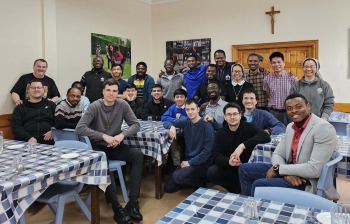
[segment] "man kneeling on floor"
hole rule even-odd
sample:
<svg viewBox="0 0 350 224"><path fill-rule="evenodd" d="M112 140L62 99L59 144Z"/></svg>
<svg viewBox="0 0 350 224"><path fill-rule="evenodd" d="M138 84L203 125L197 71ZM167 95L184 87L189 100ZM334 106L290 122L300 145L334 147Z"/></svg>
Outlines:
<svg viewBox="0 0 350 224"><path fill-rule="evenodd" d="M170 128L169 135L172 139L176 139L176 128L182 129L184 133L185 143L185 149L184 158L180 165L175 170L165 184L164 188L165 192L170 193L174 192L184 187L189 186L199 187L201 184L205 183L207 170L212 163L211 153L214 141L214 130L211 124L203 121L203 120L199 115L199 111L198 102L193 98L186 100L185 107L188 118L184 119L164 122L163 126L168 129Z"/></svg>
<svg viewBox="0 0 350 224"><path fill-rule="evenodd" d="M292 121L287 127L285 136L277 146L271 158L271 164L257 163L252 163L242 164L239 169L240 181L243 195L253 196L256 187L279 187L292 188L302 190L316 194L317 192L317 183L323 167L331 158L336 148L337 137L334 127L328 122L318 117L314 114L310 112L310 105L302 94L290 94L285 101L285 107L288 115ZM334 187L325 192L328 199L339 199L339 196Z"/></svg>

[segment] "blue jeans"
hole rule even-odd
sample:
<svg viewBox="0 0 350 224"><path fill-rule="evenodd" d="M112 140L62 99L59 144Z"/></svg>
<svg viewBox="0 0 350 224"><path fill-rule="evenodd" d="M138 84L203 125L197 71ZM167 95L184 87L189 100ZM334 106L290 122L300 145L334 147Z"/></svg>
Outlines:
<svg viewBox="0 0 350 224"><path fill-rule="evenodd" d="M192 186L199 187L201 184L206 178L206 174L208 169L207 166L203 165L198 165L196 166L190 166L182 168L178 166L170 177L166 182L164 186L164 191L168 193L172 193L177 191L184 187L188 186Z"/></svg>
<svg viewBox="0 0 350 224"><path fill-rule="evenodd" d="M293 186L286 180L282 177L274 178L266 178L266 173L272 166L271 164L257 163L244 163L239 168L239 174L241 187L242 195L254 196L255 188L258 187L281 187L297 189L301 190L305 190L305 185L297 186Z"/></svg>

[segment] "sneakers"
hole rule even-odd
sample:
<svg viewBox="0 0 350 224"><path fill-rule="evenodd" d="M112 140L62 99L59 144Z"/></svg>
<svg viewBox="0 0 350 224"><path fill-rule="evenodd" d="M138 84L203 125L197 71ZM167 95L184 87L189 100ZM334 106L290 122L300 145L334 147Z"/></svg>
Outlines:
<svg viewBox="0 0 350 224"><path fill-rule="evenodd" d="M130 200L125 207L125 210L126 212L129 216L137 221L141 221L143 220L143 216L141 214L139 210L139 202L136 200L132 201Z"/></svg>
<svg viewBox="0 0 350 224"><path fill-rule="evenodd" d="M128 214L125 209L122 208L122 206L119 206L114 212L114 214L113 219L119 224L132 224L133 222L131 218Z"/></svg>

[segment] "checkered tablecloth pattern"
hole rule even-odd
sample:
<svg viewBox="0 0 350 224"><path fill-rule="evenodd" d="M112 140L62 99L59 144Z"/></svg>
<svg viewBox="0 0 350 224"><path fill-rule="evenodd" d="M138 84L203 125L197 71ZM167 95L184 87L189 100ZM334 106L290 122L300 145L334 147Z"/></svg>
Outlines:
<svg viewBox="0 0 350 224"><path fill-rule="evenodd" d="M307 223L311 214L311 208L267 200L262 205L259 211L259 221L247 221L243 216L243 203L249 197L211 189L200 188L183 201L158 221L155 223L160 224L173 223L171 224L189 223L219 223L223 224L262 223ZM314 219L314 223L317 223L316 215L322 211L319 209L314 209L314 213L312 217ZM264 201L261 199L250 197L258 202L258 206Z"/></svg>
<svg viewBox="0 0 350 224"><path fill-rule="evenodd" d="M345 178L350 179L350 153L349 142L346 136L339 136L339 138L342 138L342 146L337 149L338 152L343 155L343 159L339 162L338 161L336 172L336 176L340 178ZM260 144L255 147L253 151L249 160L249 163L266 163L271 164L271 158L272 154L276 147L274 144L270 143L265 143L267 144ZM274 137L279 139L283 138L283 135L278 135L280 136Z"/></svg>
<svg viewBox="0 0 350 224"><path fill-rule="evenodd" d="M152 126L148 121L144 121L138 120L141 126L141 130L131 137L128 137L124 139L123 143L128 145L133 148L136 148L142 151L146 155L150 156L154 158L158 161L158 165L162 165L162 155L168 152L170 146L172 141L168 135L169 130L164 128L161 121L158 122L158 131L153 131ZM125 123L124 122L121 129L123 130L129 127Z"/></svg>
<svg viewBox="0 0 350 224"><path fill-rule="evenodd" d="M28 207L51 185L61 180L70 180L88 184L97 185L104 191L111 181L107 171L107 163L106 156L103 152L65 148L48 145L37 144L36 147L38 153L34 156L29 155L26 151L27 147L27 142L16 141L12 140L4 140L4 150L0 157L0 189L2 193L0 207L0 223L16 223ZM8 175L14 172L14 168L11 167L14 155L22 155L22 162L26 168L24 172L18 174L16 179L8 181L5 180ZM79 157L72 159L61 159L60 155L72 152L78 153ZM15 150L11 150L6 147L16 144L23 144L25 147Z"/></svg>

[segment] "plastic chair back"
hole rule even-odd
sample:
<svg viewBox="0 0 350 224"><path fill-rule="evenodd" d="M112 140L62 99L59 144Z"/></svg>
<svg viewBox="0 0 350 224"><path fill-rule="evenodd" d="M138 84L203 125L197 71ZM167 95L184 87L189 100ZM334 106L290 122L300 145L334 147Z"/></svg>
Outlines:
<svg viewBox="0 0 350 224"><path fill-rule="evenodd" d="M335 151L334 155L334 159L333 159L324 165L322 169L321 174L318 181L317 186L317 195L324 197L325 197L325 191L326 191L331 188L334 187L333 182L334 178L335 170L336 167L338 162L342 160L343 157L339 152Z"/></svg>
<svg viewBox="0 0 350 224"><path fill-rule="evenodd" d="M79 136L75 134L75 130L73 129L67 129L69 128L63 129L57 129L54 127L51 128L53 139L54 141L71 140L79 141Z"/></svg>
<svg viewBox="0 0 350 224"><path fill-rule="evenodd" d="M59 141L55 142L55 146L66 147L66 148L79 149L88 149L89 147L89 145L83 142L76 141L70 140L62 140L64 141Z"/></svg>
<svg viewBox="0 0 350 224"><path fill-rule="evenodd" d="M325 211L329 211L336 204L329 200L314 194L300 190L290 188L274 187L255 187L254 197L258 198L269 199L267 200L277 201L290 204L308 207L320 209Z"/></svg>
<svg viewBox="0 0 350 224"><path fill-rule="evenodd" d="M336 131L336 134L340 136L346 136L347 134L346 129L346 125L350 123L349 122L343 121L334 121L330 120L329 123L333 125Z"/></svg>
<svg viewBox="0 0 350 224"><path fill-rule="evenodd" d="M93 150L91 143L88 137L86 136L79 136L79 141L80 141L88 145L88 150Z"/></svg>

